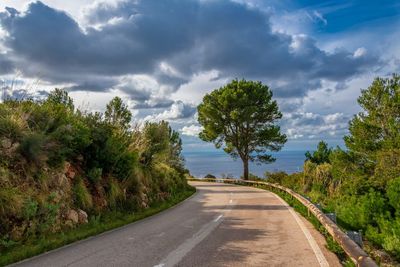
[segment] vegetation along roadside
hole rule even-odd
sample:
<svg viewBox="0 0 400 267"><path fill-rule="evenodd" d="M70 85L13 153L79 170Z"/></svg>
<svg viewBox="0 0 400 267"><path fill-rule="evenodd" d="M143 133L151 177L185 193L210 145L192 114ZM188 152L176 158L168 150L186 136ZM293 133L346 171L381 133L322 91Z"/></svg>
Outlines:
<svg viewBox="0 0 400 267"><path fill-rule="evenodd" d="M120 98L116 97L107 105L105 113L88 113L75 108L72 100L65 91L56 89L43 100L26 99L22 100L7 99L0 104L0 266L4 265L131 222L153 214L171 206L186 198L195 191L187 183L183 159L181 155L182 145L179 135L164 121L131 126L132 114Z"/></svg>

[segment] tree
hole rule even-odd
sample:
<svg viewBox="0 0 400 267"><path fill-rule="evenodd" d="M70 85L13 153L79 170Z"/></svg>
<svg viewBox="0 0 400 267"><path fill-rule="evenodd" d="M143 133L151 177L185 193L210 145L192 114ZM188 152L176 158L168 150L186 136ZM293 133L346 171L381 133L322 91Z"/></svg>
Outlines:
<svg viewBox="0 0 400 267"><path fill-rule="evenodd" d="M46 100L47 104L48 103L65 106L68 109L72 111L74 110L74 106L72 98L70 97L69 96L67 91L60 89L56 88L52 91L51 91Z"/></svg>
<svg viewBox="0 0 400 267"><path fill-rule="evenodd" d="M272 93L267 85L263 85L261 82L249 81L244 80L234 80L228 84L208 94L203 98L203 102L198 107L198 121L204 127L203 131L199 135L202 140L209 142L213 142L217 148L223 147L224 151L234 158L240 157L243 163L243 175L244 179L248 179L249 175L249 170L248 165L249 161L255 161L259 163L268 163L276 160L266 151L279 151L287 140L286 135L281 134L279 126L274 123L282 117L282 115L278 108L276 101L272 100Z"/></svg>
<svg viewBox="0 0 400 267"><path fill-rule="evenodd" d="M132 115L127 106L128 105L125 105L120 97L114 97L107 105L106 107L105 116L106 121L110 123L115 126L120 127L124 130L128 130L130 128L130 124L132 116Z"/></svg>
<svg viewBox="0 0 400 267"><path fill-rule="evenodd" d="M351 152L356 154L364 162L371 167L375 165L377 158L377 152L390 149L400 149L400 75L393 74L392 78L376 78L368 89L362 91L361 95L358 99L358 102L364 111L355 116L350 122L349 130L350 134L344 138L347 147Z"/></svg>
<svg viewBox="0 0 400 267"><path fill-rule="evenodd" d="M306 162L308 160L312 162L317 164L330 163L329 157L332 151L332 149L330 148L328 148L328 144L326 142L322 141L321 140L318 144L317 150L312 153L314 154L311 154L308 150L305 154L306 158Z"/></svg>

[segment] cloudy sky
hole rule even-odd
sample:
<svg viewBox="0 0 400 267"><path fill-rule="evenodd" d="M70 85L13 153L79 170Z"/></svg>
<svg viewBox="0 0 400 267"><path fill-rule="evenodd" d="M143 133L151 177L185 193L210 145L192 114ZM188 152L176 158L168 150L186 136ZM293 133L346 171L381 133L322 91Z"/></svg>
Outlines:
<svg viewBox="0 0 400 267"><path fill-rule="evenodd" d="M196 117L196 108L205 94L236 78L260 80L271 87L284 115L281 125L289 140L286 149L311 149L321 138L333 145L340 144L351 117L359 111L356 100L362 88L366 88L376 76L387 76L394 72L400 72L400 3L396 1L339 0L335 1L245 0L127 0L90 1L86 0L46 0L33 2L28 0L0 0L0 77L6 86L14 80L14 95L42 95L56 86L69 90L78 108L102 111L113 96L120 95L129 105L136 121L153 120L167 120L182 134L186 149L210 149L196 137L200 129Z"/></svg>

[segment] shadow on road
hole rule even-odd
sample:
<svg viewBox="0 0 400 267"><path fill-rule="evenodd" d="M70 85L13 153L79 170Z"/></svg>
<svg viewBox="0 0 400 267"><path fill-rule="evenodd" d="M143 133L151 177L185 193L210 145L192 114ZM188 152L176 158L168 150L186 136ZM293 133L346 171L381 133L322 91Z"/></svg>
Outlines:
<svg viewBox="0 0 400 267"><path fill-rule="evenodd" d="M243 245L247 242L253 242L268 233L264 230L256 229L247 229L240 219L226 218L218 228L199 244L188 254L180 262L177 266L210 266L210 262L214 266L232 266L236 263L245 262L247 258L251 256L250 250L244 249L239 244Z"/></svg>

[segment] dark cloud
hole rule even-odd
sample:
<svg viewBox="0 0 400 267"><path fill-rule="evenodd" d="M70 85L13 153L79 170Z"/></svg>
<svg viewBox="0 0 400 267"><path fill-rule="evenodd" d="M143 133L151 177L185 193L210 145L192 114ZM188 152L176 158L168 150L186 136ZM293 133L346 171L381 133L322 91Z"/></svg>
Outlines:
<svg viewBox="0 0 400 267"><path fill-rule="evenodd" d="M25 89L14 89L8 86L1 88L1 97L4 101L4 99L13 100L21 100L26 99L41 100L47 97L48 93L47 91L40 90L33 92L29 90Z"/></svg>
<svg viewBox="0 0 400 267"><path fill-rule="evenodd" d="M14 68L14 63L8 58L6 54L0 54L0 74L7 74L12 72Z"/></svg>
<svg viewBox="0 0 400 267"><path fill-rule="evenodd" d="M85 81L81 81L83 82L69 87L63 88L69 91L92 91L96 92L98 91L102 91L106 88L111 88L117 84L117 81L113 79L92 79L94 80Z"/></svg>
<svg viewBox="0 0 400 267"><path fill-rule="evenodd" d="M289 139L326 139L327 136L333 137L336 136L342 136L346 134L348 130L348 121L350 120L351 116L340 113L334 113L325 115L308 112L292 112L284 115L284 118L281 122L281 127L284 132L288 135Z"/></svg>
<svg viewBox="0 0 400 267"><path fill-rule="evenodd" d="M271 27L268 14L245 5L229 1L201 1L189 0L185 1L171 0L167 1L149 0L140 1L121 1L116 4L99 3L86 10L86 21L101 26L82 29L78 23L64 12L56 10L39 2L31 3L26 13L21 14L14 9L8 9L0 15L1 26L8 34L4 44L10 49L15 62L3 63L0 56L0 70L9 68L15 64L27 75L41 75L49 81L76 83L70 90L82 90L103 91L114 87L118 77L131 74L151 74L160 84L169 86L174 90L187 81L191 74L215 69L219 71L221 77L230 77L258 79L269 83L284 79L288 81L284 86L277 84L274 88L275 95L281 97L300 97L310 90L319 88L321 79L342 82L380 63L375 56L367 54L357 57L347 51L337 51L328 53L318 48L314 40L305 36L295 36L274 32ZM146 101L157 99L151 93L133 88L123 88L131 97L146 106ZM180 75L160 71L160 62L168 62ZM98 79L109 77L110 81L98 83Z"/></svg>

